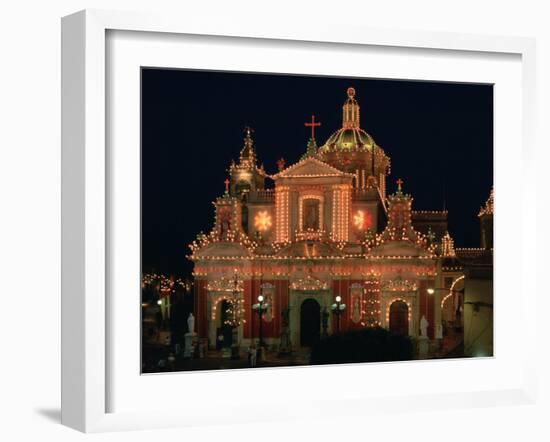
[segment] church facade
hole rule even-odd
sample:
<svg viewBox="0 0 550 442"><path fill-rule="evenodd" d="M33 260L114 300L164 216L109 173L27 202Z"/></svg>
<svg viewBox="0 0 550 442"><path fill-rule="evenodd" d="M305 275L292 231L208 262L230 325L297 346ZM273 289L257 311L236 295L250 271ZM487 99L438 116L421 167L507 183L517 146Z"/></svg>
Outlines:
<svg viewBox="0 0 550 442"><path fill-rule="evenodd" d="M220 335L246 346L261 336L268 347L288 351L310 346L322 336L336 332L379 326L414 338L425 333L430 340L442 339L446 325L456 321L461 308L460 289L464 277L459 258L461 253L473 254L475 250L455 249L447 228L447 211L413 211L413 197L405 192L406 187L400 179L393 193L389 193L390 157L360 125L360 108L353 88L349 88L342 110L342 125L319 147L314 137L315 121L307 124L313 131L305 152L296 164L286 165L282 159L275 174L268 174L258 162L251 130L247 129L238 162L231 163L225 193L214 201L215 215L210 233L200 233L192 244L190 258L194 264L194 306L198 336L215 349ZM260 294L262 314L257 313Z"/></svg>

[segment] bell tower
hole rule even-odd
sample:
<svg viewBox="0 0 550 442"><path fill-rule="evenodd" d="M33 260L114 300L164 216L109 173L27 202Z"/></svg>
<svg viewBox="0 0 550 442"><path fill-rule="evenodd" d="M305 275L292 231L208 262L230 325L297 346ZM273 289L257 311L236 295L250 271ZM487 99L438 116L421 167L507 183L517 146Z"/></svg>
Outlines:
<svg viewBox="0 0 550 442"><path fill-rule="evenodd" d="M245 135L243 142L243 146L241 150L238 163L232 162L229 169L230 175L230 195L243 199L247 199L247 194L259 190L264 189L265 185L265 180L266 174L262 166L257 167L257 158L252 137L253 130L249 127L245 127L244 131Z"/></svg>

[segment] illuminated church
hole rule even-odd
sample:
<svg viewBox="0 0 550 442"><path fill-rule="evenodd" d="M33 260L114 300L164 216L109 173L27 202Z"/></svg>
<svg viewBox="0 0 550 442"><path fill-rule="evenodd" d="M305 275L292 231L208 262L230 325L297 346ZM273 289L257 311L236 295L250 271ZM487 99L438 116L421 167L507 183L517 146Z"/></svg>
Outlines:
<svg viewBox="0 0 550 442"><path fill-rule="evenodd" d="M310 346L321 337L335 332L380 326L411 337L420 336L423 317L427 336L432 342L442 338L446 327L460 319L461 287L464 277L459 254L475 256L481 249L456 249L447 230L447 211L415 211L412 207L413 199L400 179L393 194L388 192L387 179L390 173L390 157L360 125L360 109L354 88L349 87L342 111L342 125L319 147L315 138L316 119L307 124L313 132L306 149L298 163L287 165L280 159L277 173L269 174L259 165L251 130L247 129L238 161L231 163L225 193L214 201L215 215L211 233L199 234L191 246L190 258L194 264L195 313L197 335L214 348L221 334L245 346L258 339L260 331L268 348L288 351ZM492 210L490 226L485 215L482 224L482 236L492 232ZM257 310L258 295L263 297L264 313L260 316ZM334 312L337 296L339 313ZM227 333L228 328L236 329L237 333Z"/></svg>

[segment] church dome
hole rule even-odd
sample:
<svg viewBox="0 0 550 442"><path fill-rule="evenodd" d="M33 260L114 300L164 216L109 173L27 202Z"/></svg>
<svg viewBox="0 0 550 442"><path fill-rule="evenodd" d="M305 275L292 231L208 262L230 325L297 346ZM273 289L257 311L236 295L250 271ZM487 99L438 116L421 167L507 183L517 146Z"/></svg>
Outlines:
<svg viewBox="0 0 550 442"><path fill-rule="evenodd" d="M378 147L372 137L364 130L360 128L360 107L355 98L355 89L351 87L346 90L348 97L343 106L343 112L342 127L332 134L320 149L320 152L337 151L348 151L352 150L365 151L371 151L373 147Z"/></svg>
<svg viewBox="0 0 550 442"><path fill-rule="evenodd" d="M373 145L375 145L375 141L367 132L360 128L341 128L334 133L333 133L321 148L323 150L329 150L333 149L337 150L364 149L371 150Z"/></svg>
<svg viewBox="0 0 550 442"><path fill-rule="evenodd" d="M355 90L352 86L347 91L347 98L342 107L342 127L332 134L324 144L319 148L317 152L321 160L342 171L354 175L354 187L363 190L368 190L372 187L377 187L381 196L385 199L385 177L389 174L390 160L382 148L378 146L372 136L360 127L360 107L355 98Z"/></svg>

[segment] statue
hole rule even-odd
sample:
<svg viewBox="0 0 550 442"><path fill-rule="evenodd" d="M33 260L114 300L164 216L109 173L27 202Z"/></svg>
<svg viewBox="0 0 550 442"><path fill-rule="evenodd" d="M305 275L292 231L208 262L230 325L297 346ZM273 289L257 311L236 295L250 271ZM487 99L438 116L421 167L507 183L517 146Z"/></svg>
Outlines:
<svg viewBox="0 0 550 442"><path fill-rule="evenodd" d="M421 336L423 337L427 337L427 331L429 324L429 323L425 317L424 315L423 315L420 322Z"/></svg>
<svg viewBox="0 0 550 442"><path fill-rule="evenodd" d="M194 332L195 320L193 313L190 313L187 320L188 328L188 333L185 334L185 342L184 353L183 357L186 359L192 359L195 351L196 351L196 347L194 347L194 340L196 340L196 336Z"/></svg>
<svg viewBox="0 0 550 442"><path fill-rule="evenodd" d="M442 324L438 324L436 327L436 339L442 339L443 337L443 328Z"/></svg>
<svg viewBox="0 0 550 442"><path fill-rule="evenodd" d="M188 333L193 334L194 334L195 316L194 318L193 313L190 313L187 320L188 328Z"/></svg>

